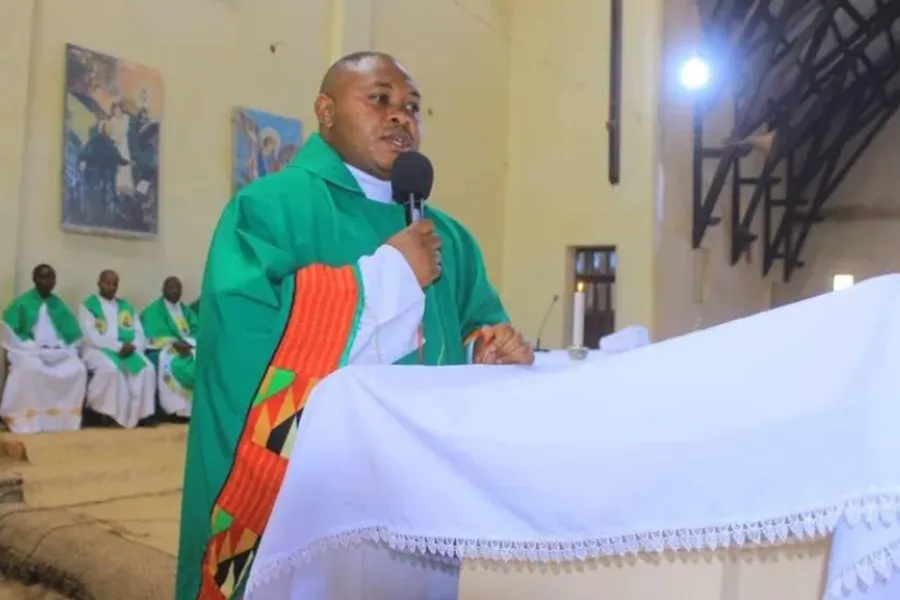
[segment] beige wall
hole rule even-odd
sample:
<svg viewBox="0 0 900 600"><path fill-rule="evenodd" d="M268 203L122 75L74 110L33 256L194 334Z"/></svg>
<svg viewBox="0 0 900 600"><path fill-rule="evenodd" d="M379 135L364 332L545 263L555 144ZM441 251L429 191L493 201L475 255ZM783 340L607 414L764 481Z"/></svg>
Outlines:
<svg viewBox="0 0 900 600"><path fill-rule="evenodd" d="M23 164L22 150L24 142L26 110L30 85L30 73L32 1L20 1L4 8L3 33L0 37L0 81L4 81L3 91L0 95L0 174L0 297L4 303L13 291L15 275L15 267L19 244L18 228L20 216L20 189Z"/></svg>
<svg viewBox="0 0 900 600"><path fill-rule="evenodd" d="M619 254L617 305L618 326L638 323L653 325L653 245L658 85L661 50L662 0L629 0L624 11L624 44L622 180L619 186L610 186L607 179L607 140L605 124L608 112L609 4L604 2L523 0L513 2L510 53L509 151L503 268L503 297L515 322L533 336L553 294L562 294L562 307L552 314L543 342L556 348L570 339L564 330L568 312L567 247L574 245L617 245Z"/></svg>
<svg viewBox="0 0 900 600"><path fill-rule="evenodd" d="M722 218L721 225L707 229L701 250L692 250L692 100L681 88L676 76L679 62L696 47L699 18L693 0L670 0L666 5L664 78L662 83L663 99L659 107L662 126L656 272L656 337L665 338L751 314L770 307L771 283L761 276L761 244L756 243L750 265L743 262L730 266L730 249L731 181L727 181L714 214ZM717 104L714 113L704 121L704 144L717 147L730 135L732 123L731 103L726 100ZM743 159L741 168L746 176L758 174L763 158L755 154ZM704 192L710 183L718 162L708 159L703 166ZM754 223L756 232L760 234L762 215L760 210ZM748 187L741 196L748 200L753 190Z"/></svg>
<svg viewBox="0 0 900 600"><path fill-rule="evenodd" d="M509 17L506 0L370 0L375 6L373 47L398 56L414 75L424 94L425 124L423 149L433 161L436 171L434 204L445 209L471 229L480 243L491 275L496 284L502 285L502 254L504 230L503 200L506 188L507 106L509 95Z"/></svg>
<svg viewBox="0 0 900 600"><path fill-rule="evenodd" d="M210 232L230 192L231 109L237 104L303 118L308 132L314 127L312 104L323 69L339 54L373 46L398 54L419 78L425 94L426 147L437 166L435 201L472 228L483 244L491 273L501 278L508 74L507 17L499 3L488 0L256 0L92 0L86 3L55 0L17 0L4 9L4 34L0 39L0 79L5 83L0 105L0 292L4 304L17 286L27 286L33 264L46 260L59 268L59 292L72 303L93 290L98 271L114 267L122 274L122 293L141 305L157 295L162 277L174 273L184 278L189 296L197 292ZM164 78L165 106L161 146L160 236L150 242L61 233L60 226L60 179L64 46L68 42L161 69ZM272 42L279 42L275 55L268 50Z"/></svg>
<svg viewBox="0 0 900 600"><path fill-rule="evenodd" d="M852 222L824 222L814 226L802 256L808 266L796 271L789 283L775 285L773 297L776 304L783 304L830 291L834 274L850 273L859 281L870 277L892 272L900 272L900 219L878 219ZM828 202L827 207L846 205L900 209L900 178L898 174L896 152L900 144L900 116L895 116L879 134Z"/></svg>

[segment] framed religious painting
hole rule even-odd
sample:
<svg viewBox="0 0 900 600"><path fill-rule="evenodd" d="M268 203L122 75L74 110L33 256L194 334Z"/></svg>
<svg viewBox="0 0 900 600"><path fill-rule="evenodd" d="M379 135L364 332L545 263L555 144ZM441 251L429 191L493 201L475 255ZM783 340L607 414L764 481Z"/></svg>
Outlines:
<svg viewBox="0 0 900 600"><path fill-rule="evenodd" d="M159 147L163 110L163 80L160 72L156 69L73 45L66 45L66 54L62 176L62 228L68 231L136 237L154 237L158 234L159 196Z"/></svg>
<svg viewBox="0 0 900 600"><path fill-rule="evenodd" d="M235 108L233 119L233 135L232 184L234 193L253 181L279 171L291 162L302 144L303 125L299 119L247 108Z"/></svg>

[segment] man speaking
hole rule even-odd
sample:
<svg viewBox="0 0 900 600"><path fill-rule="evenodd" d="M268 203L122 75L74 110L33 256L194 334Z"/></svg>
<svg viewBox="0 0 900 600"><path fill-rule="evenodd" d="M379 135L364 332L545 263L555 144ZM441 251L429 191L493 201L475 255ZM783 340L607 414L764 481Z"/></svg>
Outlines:
<svg viewBox="0 0 900 600"><path fill-rule="evenodd" d="M188 441L176 593L177 600L217 600L239 598L285 473L297 423L312 387L331 372L347 364L396 364L459 365L470 361L485 364L532 364L535 355L519 333L511 327L498 296L487 279L480 250L470 234L457 222L437 210L425 208L422 220L408 225L405 207L393 202L391 175L396 158L420 145L420 94L407 72L390 56L372 51L345 56L327 71L314 107L320 134L311 136L290 166L245 188L227 205L214 234L206 264L192 422Z"/></svg>

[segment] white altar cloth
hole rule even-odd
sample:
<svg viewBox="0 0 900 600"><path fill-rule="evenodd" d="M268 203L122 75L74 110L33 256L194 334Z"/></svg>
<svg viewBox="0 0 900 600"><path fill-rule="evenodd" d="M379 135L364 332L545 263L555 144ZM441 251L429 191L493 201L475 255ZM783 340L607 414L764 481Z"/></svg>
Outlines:
<svg viewBox="0 0 900 600"><path fill-rule="evenodd" d="M454 599L459 558L551 562L669 550L694 550L808 539L834 534L826 597L855 596L875 582L897 584L900 553L900 276L887 276L851 288L601 360L532 367L368 367L343 369L319 384L306 407L283 487L248 581L245 600ZM445 570L434 569L429 558L447 557Z"/></svg>

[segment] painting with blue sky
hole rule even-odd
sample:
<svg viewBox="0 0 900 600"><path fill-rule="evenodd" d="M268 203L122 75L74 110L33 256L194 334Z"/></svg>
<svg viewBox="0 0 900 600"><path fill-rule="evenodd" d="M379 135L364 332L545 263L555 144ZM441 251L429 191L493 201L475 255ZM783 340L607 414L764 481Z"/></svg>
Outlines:
<svg viewBox="0 0 900 600"><path fill-rule="evenodd" d="M235 192L257 179L279 171L291 162L302 144L302 123L299 119L274 114L252 109L239 107L235 109L234 124L233 188Z"/></svg>

